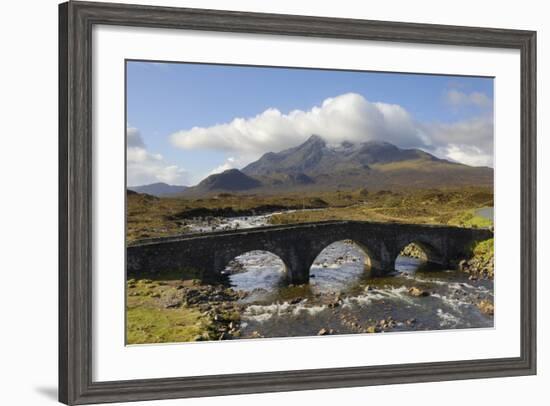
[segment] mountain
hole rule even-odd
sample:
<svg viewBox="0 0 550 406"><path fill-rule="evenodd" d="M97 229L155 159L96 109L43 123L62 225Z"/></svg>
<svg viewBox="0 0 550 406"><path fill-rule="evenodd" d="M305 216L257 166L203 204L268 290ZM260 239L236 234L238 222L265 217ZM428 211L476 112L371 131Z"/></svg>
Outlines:
<svg viewBox="0 0 550 406"><path fill-rule="evenodd" d="M320 136L312 135L308 140L299 146L276 153L266 153L259 160L248 165L242 171L250 176L269 176L280 173L305 174L309 176L314 176L352 170L369 170L371 165L422 159L425 160L442 161L435 157L418 149L401 149L392 144L385 142L372 141L356 144L346 142L336 147L328 147L325 141Z"/></svg>
<svg viewBox="0 0 550 406"><path fill-rule="evenodd" d="M183 193L186 195L199 195L208 194L212 192L233 192L244 191L260 187L262 186L261 182L258 180L248 176L239 170L237 169L230 169L220 173L211 175L206 178L197 185L189 188Z"/></svg>
<svg viewBox="0 0 550 406"><path fill-rule="evenodd" d="M155 196L168 196L178 194L184 191L188 187L184 186L171 185L164 183L160 182L146 185L129 187L126 189L139 193L143 193Z"/></svg>
<svg viewBox="0 0 550 406"><path fill-rule="evenodd" d="M365 187L375 190L386 189L421 188L463 186L489 186L493 184L493 169L486 167L474 167L438 158L419 149L402 149L388 142L372 141L361 143L345 142L337 146L328 145L319 135L314 135L298 146L275 153L270 151L241 170L233 169L220 174L209 176L198 185L187 190L184 195L206 194L221 191L252 191L256 193L282 193L290 191L351 189Z"/></svg>

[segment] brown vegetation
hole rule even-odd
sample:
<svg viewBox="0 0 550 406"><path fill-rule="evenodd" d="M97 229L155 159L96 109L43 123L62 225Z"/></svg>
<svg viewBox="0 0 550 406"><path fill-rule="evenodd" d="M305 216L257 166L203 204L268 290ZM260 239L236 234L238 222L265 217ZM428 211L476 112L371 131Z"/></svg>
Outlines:
<svg viewBox="0 0 550 406"><path fill-rule="evenodd" d="M159 198L143 194L129 193L127 197L127 241L131 242L138 239L165 236L189 232L187 218L217 216L223 217L246 216L269 212L302 209L318 209L277 214L271 217L272 224L283 224L329 220L350 220L417 223L422 224L447 224L467 226L487 226L486 222L481 221L471 212L476 208L493 205L493 189L481 187L464 188L416 190L402 191L397 192L385 190L370 192L365 188L305 194L291 193L279 196L249 194L247 195L224 193L207 198L191 199L179 198Z"/></svg>

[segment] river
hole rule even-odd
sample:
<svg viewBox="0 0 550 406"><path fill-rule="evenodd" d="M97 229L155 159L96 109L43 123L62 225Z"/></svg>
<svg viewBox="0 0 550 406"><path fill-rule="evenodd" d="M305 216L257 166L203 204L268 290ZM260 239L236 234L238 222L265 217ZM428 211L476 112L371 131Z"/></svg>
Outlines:
<svg viewBox="0 0 550 406"><path fill-rule="evenodd" d="M364 252L350 240L334 242L322 251L312 266L310 283L302 286L286 286L284 265L278 257L268 252L255 251L239 256L228 265L225 270L233 289L249 293L242 301L245 306L240 325L242 337L285 337L323 334L327 332L343 334L364 332L367 325L391 326L384 331L402 331L493 327L493 317L482 313L476 305L483 300L493 301L493 281L486 280L470 281L467 274L454 270L429 271L424 269L422 260L403 256L396 258L396 273L386 277L365 278L364 265ZM267 225L269 215L224 219L216 227L247 228ZM414 287L426 293L416 298L408 291ZM209 231L206 225L202 231Z"/></svg>

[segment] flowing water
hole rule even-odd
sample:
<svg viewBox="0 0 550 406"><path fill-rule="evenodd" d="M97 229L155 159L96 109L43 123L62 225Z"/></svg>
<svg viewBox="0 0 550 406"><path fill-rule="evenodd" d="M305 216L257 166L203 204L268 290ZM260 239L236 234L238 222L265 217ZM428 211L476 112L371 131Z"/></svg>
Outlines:
<svg viewBox="0 0 550 406"><path fill-rule="evenodd" d="M493 300L493 282L484 280L472 282L465 273L453 270L426 271L423 260L401 256L396 259L396 273L386 277L367 278L364 271L365 253L351 241L346 240L334 243L324 249L312 265L310 283L302 286L288 286L285 282L285 266L277 256L263 251L253 251L238 257L228 265L225 271L234 289L249 293L243 301L246 306L241 318L242 337L257 335L272 337L315 335L323 329L342 334L364 332L366 327L381 320L393 319L391 331L401 331L493 327L493 317L482 313L477 306L480 300ZM251 223L258 226L267 221L268 215L247 218L240 227L246 227ZM427 296L415 297L408 292L413 286L426 292Z"/></svg>
<svg viewBox="0 0 550 406"><path fill-rule="evenodd" d="M267 214L251 216L230 217L226 218L218 217L214 217L207 220L198 221L197 223L188 225L190 232L204 232L219 231L239 229L244 229L256 227L266 227L270 225L269 220L270 217L281 212L273 212ZM320 209L304 209L298 211L314 211ZM285 213L291 213L299 210L286 210Z"/></svg>
<svg viewBox="0 0 550 406"><path fill-rule="evenodd" d="M268 218L275 213L271 213L271 214L252 216L232 217L200 222L197 224L193 224L189 225L191 232L206 232L247 228L268 226Z"/></svg>
<svg viewBox="0 0 550 406"><path fill-rule="evenodd" d="M232 273L232 265L227 268L231 282L235 289L251 293L244 300L248 305L242 318L241 329L244 336L256 332L265 337L315 335L322 329L332 329L340 334L358 332L362 327L390 317L397 322L392 331L488 327L493 325L492 317L481 313L475 304L482 300L492 299L493 291L492 281L469 282L466 274L456 271L418 271L423 261L407 257L398 257L396 264L397 274L388 277L368 279L364 277L363 255L354 244L347 242L337 242L328 247L312 265L310 285L294 287L284 285L284 264L272 254L256 251L238 257L236 262L240 263L239 272ZM431 294L425 297L414 297L409 294L410 287L417 287Z"/></svg>

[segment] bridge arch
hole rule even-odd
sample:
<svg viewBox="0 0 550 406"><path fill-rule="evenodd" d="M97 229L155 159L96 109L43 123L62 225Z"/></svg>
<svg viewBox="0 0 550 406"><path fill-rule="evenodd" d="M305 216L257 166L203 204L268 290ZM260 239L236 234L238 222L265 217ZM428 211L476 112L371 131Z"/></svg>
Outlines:
<svg viewBox="0 0 550 406"><path fill-rule="evenodd" d="M287 272L289 268L289 259L286 250L278 248L280 247L269 246L260 242L254 242L251 244L245 244L241 246L235 246L227 247L222 250L217 250L214 254L215 267L219 273L223 273L231 262L240 257L249 255L252 253L263 253L278 258L283 263L285 272Z"/></svg>
<svg viewBox="0 0 550 406"><path fill-rule="evenodd" d="M371 274L370 273L373 267L373 262L376 262L376 257L374 257L372 251L364 244L353 239L338 239L324 244L320 249L318 248L315 256L310 266L310 274L311 272L311 268L317 265L324 268L328 267L329 261L340 261L345 262L347 255L350 260L349 250L355 250L358 255L350 257L352 262L360 261L363 273Z"/></svg>
<svg viewBox="0 0 550 406"><path fill-rule="evenodd" d="M440 249L439 249L432 243L413 238L404 243L402 243L396 257L400 256L408 256L418 258L424 262L424 266L432 268L436 267L439 268L444 266L445 262L444 258Z"/></svg>
<svg viewBox="0 0 550 406"><path fill-rule="evenodd" d="M258 288L267 289L275 288L286 281L288 276L288 266L285 262L284 259L272 252L264 250L252 250L240 254L229 261L221 272L221 274L228 278L232 285L238 290L251 291Z"/></svg>

